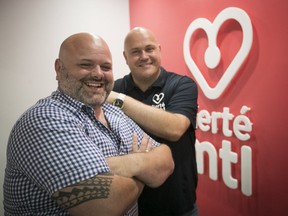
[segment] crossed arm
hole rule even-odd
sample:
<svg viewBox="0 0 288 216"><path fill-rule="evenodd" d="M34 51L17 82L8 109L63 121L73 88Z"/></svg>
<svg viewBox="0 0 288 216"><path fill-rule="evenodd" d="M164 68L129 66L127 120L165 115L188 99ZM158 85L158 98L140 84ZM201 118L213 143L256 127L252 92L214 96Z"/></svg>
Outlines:
<svg viewBox="0 0 288 216"><path fill-rule="evenodd" d="M62 208L67 209L70 214L74 216L90 216L94 215L105 216L118 216L124 214L135 202L138 198L142 191L144 184L137 180L132 178L129 178L111 174L110 172L105 174L98 175L89 179L67 187L53 194L53 198Z"/></svg>
<svg viewBox="0 0 288 216"><path fill-rule="evenodd" d="M152 149L150 140L145 135L139 148L137 142L137 137L134 136L132 146L133 152L127 155L107 158L107 162L113 173L106 173L98 175L73 185L69 186L54 193L52 197L58 204L60 206L66 209L70 214L75 216L82 215L88 216L96 214L102 216L118 216L124 214L137 200L142 191L145 184L151 187L156 187L161 185L173 171L174 165L171 152L168 146L162 145Z"/></svg>
<svg viewBox="0 0 288 216"><path fill-rule="evenodd" d="M110 168L113 172L115 174L127 177L133 177L143 182L150 187L157 187L161 185L174 170L174 164L171 152L168 146L163 144L155 148L151 148L151 140L147 139L147 136L144 136L142 143L138 149L137 139L134 135L132 144L133 152L134 153L130 154L124 155L120 157L116 157L106 158ZM121 164L121 166L118 165Z"/></svg>

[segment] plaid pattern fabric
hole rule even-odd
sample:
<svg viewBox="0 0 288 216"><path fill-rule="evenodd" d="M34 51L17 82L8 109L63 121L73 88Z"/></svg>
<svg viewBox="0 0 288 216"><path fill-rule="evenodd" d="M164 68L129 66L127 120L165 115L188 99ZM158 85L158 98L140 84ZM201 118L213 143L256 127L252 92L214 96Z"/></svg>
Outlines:
<svg viewBox="0 0 288 216"><path fill-rule="evenodd" d="M41 100L23 114L16 123L11 132L7 149L7 166L5 171L4 190L4 203L5 215L69 215L68 212L58 207L56 203L51 199L51 195L56 191L67 186L84 180L101 173L109 172L109 168L106 162L105 157L127 154L131 149L132 137L133 132L137 133L140 141L143 135L143 131L119 109L109 104L104 104L103 108L106 118L110 125L111 131L94 118L94 110L90 107L63 94L59 91L55 91L51 96ZM137 203L125 216L126 215L137 215ZM153 145L160 145L154 141Z"/></svg>

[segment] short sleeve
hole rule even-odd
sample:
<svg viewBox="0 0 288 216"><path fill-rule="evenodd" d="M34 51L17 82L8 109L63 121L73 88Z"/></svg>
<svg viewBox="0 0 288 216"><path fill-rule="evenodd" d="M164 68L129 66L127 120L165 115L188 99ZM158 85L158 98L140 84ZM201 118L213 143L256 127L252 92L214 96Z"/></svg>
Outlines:
<svg viewBox="0 0 288 216"><path fill-rule="evenodd" d="M193 80L188 77L184 76L180 77L179 75L178 79L173 80L171 84L170 86L169 84L170 91L172 88L172 93L170 94L171 96L168 101L164 102L166 103L166 111L182 114L189 118L194 128L196 127L196 119L198 107L197 101L198 99L198 89L196 84Z"/></svg>
<svg viewBox="0 0 288 216"><path fill-rule="evenodd" d="M55 191L67 186L84 180L101 173L109 172L109 168L101 151L89 138L85 133L83 125L64 112L57 112L45 109L35 109L23 117L15 128L12 142L14 143L11 158L15 157L15 162L28 176L42 188L51 194Z"/></svg>

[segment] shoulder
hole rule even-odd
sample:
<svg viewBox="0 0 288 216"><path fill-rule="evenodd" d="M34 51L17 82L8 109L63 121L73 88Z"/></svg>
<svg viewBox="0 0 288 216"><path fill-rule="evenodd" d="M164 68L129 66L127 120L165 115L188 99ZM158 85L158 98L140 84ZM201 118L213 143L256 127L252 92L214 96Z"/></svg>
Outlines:
<svg viewBox="0 0 288 216"><path fill-rule="evenodd" d="M50 97L38 101L30 110L30 113L36 115L41 116L45 116L56 117L59 115L63 116L67 116L73 113L75 113L75 109L71 106L68 104L63 103L53 99Z"/></svg>
<svg viewBox="0 0 288 216"><path fill-rule="evenodd" d="M187 86L187 85L191 87L197 88L197 85L195 81L191 78L186 75L182 75L175 72L167 71L164 69L163 68L163 73L165 73L166 79L166 84L164 84L170 88L184 87L183 86L183 85Z"/></svg>
<svg viewBox="0 0 288 216"><path fill-rule="evenodd" d="M60 101L50 96L40 100L21 115L17 122L20 122L25 125L33 128L37 127L41 127L52 126L57 123L57 124L61 122L64 123L73 122L81 116L81 107L71 106L71 104Z"/></svg>
<svg viewBox="0 0 288 216"><path fill-rule="evenodd" d="M129 83L132 82L131 75L130 74L126 75L122 78L120 78L116 80L115 79L114 86L113 90L119 92L122 90L126 89L127 86L129 86Z"/></svg>
<svg viewBox="0 0 288 216"><path fill-rule="evenodd" d="M114 84L114 88L117 87L118 87L124 82L124 78L120 78L116 80L115 80Z"/></svg>

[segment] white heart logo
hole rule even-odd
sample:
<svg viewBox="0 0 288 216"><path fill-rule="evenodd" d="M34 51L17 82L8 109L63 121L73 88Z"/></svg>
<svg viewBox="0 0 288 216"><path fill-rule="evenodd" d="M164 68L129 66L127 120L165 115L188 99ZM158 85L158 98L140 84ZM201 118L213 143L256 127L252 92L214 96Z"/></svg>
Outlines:
<svg viewBox="0 0 288 216"><path fill-rule="evenodd" d="M213 23L208 20L204 18L199 18L193 21L189 26L186 32L184 40L184 46L183 48L185 61L187 65L206 97L210 99L217 99L221 95L232 79L248 55L252 47L253 33L251 21L249 17L246 12L239 8L231 7L225 9L217 15ZM218 32L222 24L226 21L231 19L237 20L241 26L243 33L243 38L241 46L239 50L214 88L210 87L209 85L191 56L190 49L190 40L194 32L199 29L203 29L207 33L208 43L208 47L206 50L204 58L206 66L211 69L217 68L221 58L221 53L216 43L217 39Z"/></svg>
<svg viewBox="0 0 288 216"><path fill-rule="evenodd" d="M159 93L161 94L155 94L152 99L153 102L157 104L159 104L162 100L164 97L164 93Z"/></svg>

